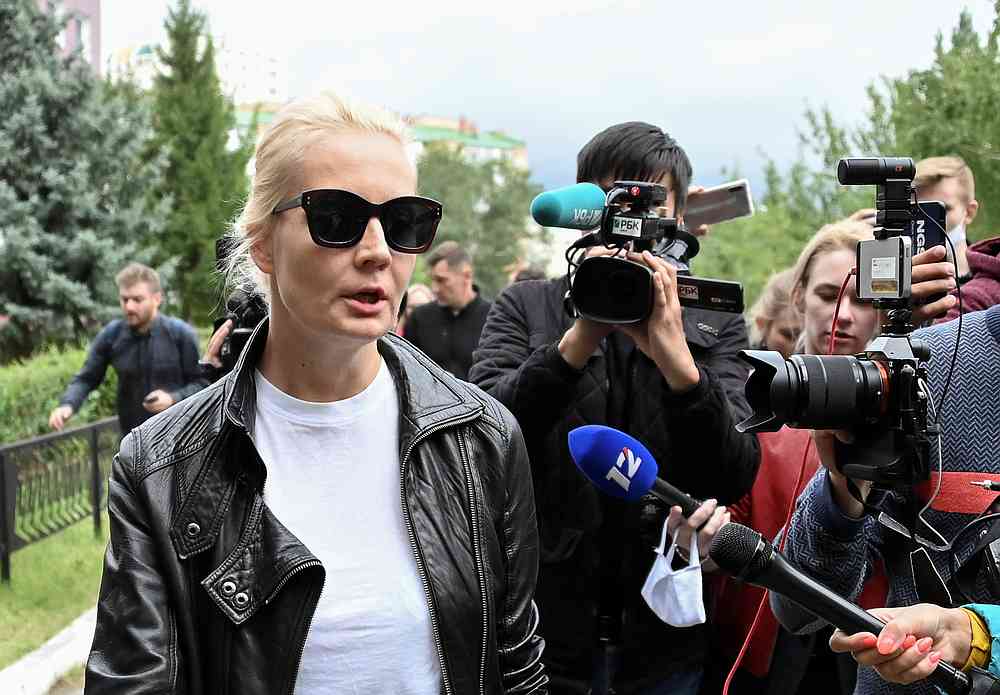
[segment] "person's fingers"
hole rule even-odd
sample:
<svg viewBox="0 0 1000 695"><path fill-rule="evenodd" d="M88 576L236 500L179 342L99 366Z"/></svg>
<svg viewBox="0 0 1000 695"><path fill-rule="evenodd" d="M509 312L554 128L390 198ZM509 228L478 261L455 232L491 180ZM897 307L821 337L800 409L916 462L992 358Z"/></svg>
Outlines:
<svg viewBox="0 0 1000 695"><path fill-rule="evenodd" d="M728 522L728 512L724 506L718 506L709 520L700 531L698 537L698 542L700 553L705 553L721 527Z"/></svg>
<svg viewBox="0 0 1000 695"><path fill-rule="evenodd" d="M667 298L665 286L665 282L663 276L660 272L654 272L654 298L655 310L662 311L667 305Z"/></svg>
<svg viewBox="0 0 1000 695"><path fill-rule="evenodd" d="M916 285L912 286L911 295L913 300L918 302L927 299L941 295L946 295L954 289L956 285L954 280L950 279L929 281Z"/></svg>
<svg viewBox="0 0 1000 695"><path fill-rule="evenodd" d="M683 515L680 506L672 506L669 512L667 522L667 528L668 534L672 535L684 522Z"/></svg>
<svg viewBox="0 0 1000 695"><path fill-rule="evenodd" d="M921 663L929 656L932 646L932 638L924 638L919 640L893 658L879 665L876 665L876 669L885 680L898 683L909 683L917 680L917 676L914 672Z"/></svg>
<svg viewBox="0 0 1000 695"><path fill-rule="evenodd" d="M702 224L690 232L697 237L705 237L709 235L711 230L711 226L706 224Z"/></svg>
<svg viewBox="0 0 1000 695"><path fill-rule="evenodd" d="M915 285L932 280L949 279L954 279L954 268L952 264L948 262L934 262L921 265L913 265L911 275L911 284Z"/></svg>
<svg viewBox="0 0 1000 695"><path fill-rule="evenodd" d="M689 185L688 196L697 195L704 192L706 190L705 186L693 184Z"/></svg>
<svg viewBox="0 0 1000 695"><path fill-rule="evenodd" d="M707 522L711 517L717 506L717 501L714 499L709 499L702 503L687 519L686 525L691 529L697 529Z"/></svg>
<svg viewBox="0 0 1000 695"><path fill-rule="evenodd" d="M947 257L947 249L942 245L938 245L930 248L914 256L912 262L915 267L925 264L941 261ZM948 265L951 266L950 262Z"/></svg>
<svg viewBox="0 0 1000 695"><path fill-rule="evenodd" d="M880 650L878 640L874 649L868 648L852 652L852 655L859 664L867 666L877 666L888 662L896 658L915 644L916 638L911 635L905 638L898 648L888 653L884 653Z"/></svg>
<svg viewBox="0 0 1000 695"><path fill-rule="evenodd" d="M839 629L835 630L829 641L829 645L832 651L839 653L851 653L874 649L877 642L877 638L874 634L867 632L848 634Z"/></svg>
<svg viewBox="0 0 1000 695"><path fill-rule="evenodd" d="M928 304L914 308L912 318L913 323L918 324L942 316L958 304L958 298L954 295L948 295Z"/></svg>
<svg viewBox="0 0 1000 695"><path fill-rule="evenodd" d="M896 675L886 671L887 666L881 666L875 669L884 679L900 683L907 684L928 678L932 672L936 669L941 658L941 652L937 651L931 651L920 661L904 673Z"/></svg>

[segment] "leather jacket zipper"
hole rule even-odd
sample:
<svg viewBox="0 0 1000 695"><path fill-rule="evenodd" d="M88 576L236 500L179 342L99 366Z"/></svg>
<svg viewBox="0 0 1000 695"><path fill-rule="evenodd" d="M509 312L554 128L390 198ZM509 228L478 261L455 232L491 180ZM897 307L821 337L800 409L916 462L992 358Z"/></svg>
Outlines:
<svg viewBox="0 0 1000 695"><path fill-rule="evenodd" d="M309 617L301 640L298 647L298 652L295 664L295 672L290 682L290 687L286 692L291 695L294 691L304 649L315 613L325 582L325 577L320 583L319 589L308 613ZM268 605L287 583L296 575L309 568L322 566L320 560L309 560L296 565L287 572L265 600L264 605Z"/></svg>
<svg viewBox="0 0 1000 695"><path fill-rule="evenodd" d="M472 524L472 534L473 550L482 598L483 620L483 640L481 652L481 659L479 675L479 693L485 693L485 675L489 620L485 571L479 539L479 524L471 467L466 451L465 442L461 432L459 432L458 439L461 458L466 478L466 484L469 500L469 505Z"/></svg>
<svg viewBox="0 0 1000 695"><path fill-rule="evenodd" d="M423 558L420 553L407 502L405 489L406 469L410 455L417 444L432 434L446 427L478 418L478 413L474 415L465 415L441 422L430 428L417 434L408 446L401 459L401 477L400 492L404 520L428 606L433 636L438 657L444 691L445 695L454 695L444 657L444 649L441 639L437 613L427 577Z"/></svg>

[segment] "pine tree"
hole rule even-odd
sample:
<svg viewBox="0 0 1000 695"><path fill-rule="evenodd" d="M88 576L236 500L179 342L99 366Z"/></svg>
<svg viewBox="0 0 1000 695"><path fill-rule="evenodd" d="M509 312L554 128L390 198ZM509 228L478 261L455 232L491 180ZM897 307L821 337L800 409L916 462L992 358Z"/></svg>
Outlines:
<svg viewBox="0 0 1000 695"><path fill-rule="evenodd" d="M153 87L157 142L167 153L169 160L163 193L173 199L174 206L160 250L162 258L176 258L178 265L174 282L180 313L184 318L206 323L219 301L217 278L215 274L215 240L221 236L246 194L248 183L246 167L252 151L252 140L248 134L235 149L228 145L237 123L232 102L222 91L216 68L214 42L208 33L205 15L192 8L189 0L179 0L169 13L166 23L168 39L166 47L157 51L163 67Z"/></svg>
<svg viewBox="0 0 1000 695"><path fill-rule="evenodd" d="M56 40L62 24L60 18L41 12L35 0L7 0L0 4L0 164L0 312L11 319L0 331L0 360L26 356L46 342L62 342L92 336L99 324L116 313L117 293L112 277L129 260L149 260L140 250L160 233L169 210L169 201L150 195L160 184L164 162L148 150L153 134L149 110L140 102L101 81L79 55L62 58Z"/></svg>

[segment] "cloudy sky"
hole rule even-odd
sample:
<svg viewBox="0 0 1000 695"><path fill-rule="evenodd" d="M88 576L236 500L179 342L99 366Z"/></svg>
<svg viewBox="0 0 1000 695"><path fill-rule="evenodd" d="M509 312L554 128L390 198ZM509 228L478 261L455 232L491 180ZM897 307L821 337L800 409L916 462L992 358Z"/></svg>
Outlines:
<svg viewBox="0 0 1000 695"><path fill-rule="evenodd" d="M209 16L212 32L276 56L286 68L288 94L295 97L334 88L409 114L464 115L484 129L501 129L526 141L535 178L548 188L573 182L576 152L591 136L608 125L625 120L646 120L663 127L685 147L694 162L696 181L709 185L722 181L721 168L736 166L758 185L763 151L784 165L795 159L801 115L807 105L828 105L841 121L857 121L866 105L865 86L880 75L899 76L930 63L936 32L949 34L963 8L968 8L980 33L988 31L993 18L992 0L913 2L906 0L837 0L833 2L782 0L677 2L673 0L511 0L496 2L437 0L249 3L244 0L193 0ZM103 51L162 39L167 0L103 0Z"/></svg>

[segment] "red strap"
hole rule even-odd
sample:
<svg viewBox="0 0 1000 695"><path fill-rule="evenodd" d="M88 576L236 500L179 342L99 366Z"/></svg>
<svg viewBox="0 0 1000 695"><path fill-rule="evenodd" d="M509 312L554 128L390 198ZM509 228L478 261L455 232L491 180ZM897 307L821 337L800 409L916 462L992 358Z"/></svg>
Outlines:
<svg viewBox="0 0 1000 695"><path fill-rule="evenodd" d="M935 511L979 515L997 498L997 493L970 484L971 481L978 481L990 478L989 474L965 472L945 472L942 477L941 488L930 507ZM916 487L918 498L925 504L934 492L938 478L937 472L931 474L930 480L920 484Z"/></svg>

